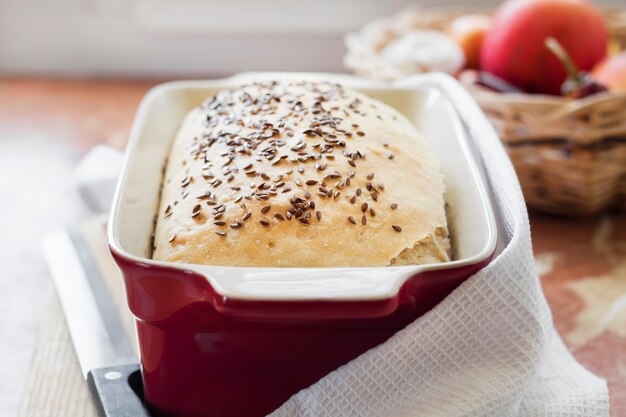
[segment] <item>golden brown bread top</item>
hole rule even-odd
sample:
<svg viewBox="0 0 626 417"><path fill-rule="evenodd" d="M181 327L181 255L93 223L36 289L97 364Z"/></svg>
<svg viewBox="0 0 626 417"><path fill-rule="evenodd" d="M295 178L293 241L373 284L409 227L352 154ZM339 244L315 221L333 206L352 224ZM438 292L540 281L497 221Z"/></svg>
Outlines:
<svg viewBox="0 0 626 417"><path fill-rule="evenodd" d="M284 81L259 83L221 92L187 115L175 139L166 170L156 228L154 258L159 260L216 265L302 267L385 266L407 248L430 247L418 243L447 237L442 181L437 162L413 125L396 110L378 101L335 84ZM435 250L430 257L445 260L447 256Z"/></svg>

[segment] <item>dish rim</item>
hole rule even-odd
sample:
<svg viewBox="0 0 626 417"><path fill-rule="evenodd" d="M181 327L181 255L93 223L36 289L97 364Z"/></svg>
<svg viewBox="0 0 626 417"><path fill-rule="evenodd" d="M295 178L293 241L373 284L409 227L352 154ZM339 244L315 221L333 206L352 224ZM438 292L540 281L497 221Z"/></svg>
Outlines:
<svg viewBox="0 0 626 417"><path fill-rule="evenodd" d="M437 82L457 82L444 74L430 74L414 77L400 84L385 84L343 75L319 73L290 73L263 72L259 73L241 73L228 78L201 80L172 81L160 84L150 89L141 101L131 129L121 174L119 178L107 227L107 237L109 248L115 256L143 267L177 270L181 273L189 271L203 276L215 291L225 298L261 301L373 301L391 298L397 295L401 287L410 277L427 272L444 271L485 263L494 255L497 243L497 231L495 217L487 189L486 180L481 174L476 157L471 151L469 134L463 125L456 109L452 105L454 130L460 134L459 144L472 174L473 183L479 185L477 190L487 227L487 234L484 247L477 253L470 257L434 264L391 266L302 268L219 266L162 261L135 255L124 249L119 240L120 229L119 218L123 205L122 198L129 173L129 166L134 163L134 158L147 117L155 101L169 92L182 89L226 88L239 84L249 78L264 79L279 77L313 77L340 82L344 86L355 89L404 91L419 88L437 88ZM304 272L311 278L332 276L346 278L369 277L378 283L378 291L335 294L302 293L296 296L292 293L261 293L257 288L256 293L233 291L232 287L223 285L220 281L234 274L247 276L251 280L279 276L299 276ZM451 105L454 100L446 95Z"/></svg>

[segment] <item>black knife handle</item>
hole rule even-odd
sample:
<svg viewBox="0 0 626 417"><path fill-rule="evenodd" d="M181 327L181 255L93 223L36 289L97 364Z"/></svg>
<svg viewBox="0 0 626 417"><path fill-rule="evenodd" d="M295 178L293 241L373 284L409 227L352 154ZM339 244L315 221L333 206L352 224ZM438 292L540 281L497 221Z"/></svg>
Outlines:
<svg viewBox="0 0 626 417"><path fill-rule="evenodd" d="M150 417L149 413L142 402L142 394L138 364L131 364L91 370L88 374L88 384L93 401L99 417Z"/></svg>

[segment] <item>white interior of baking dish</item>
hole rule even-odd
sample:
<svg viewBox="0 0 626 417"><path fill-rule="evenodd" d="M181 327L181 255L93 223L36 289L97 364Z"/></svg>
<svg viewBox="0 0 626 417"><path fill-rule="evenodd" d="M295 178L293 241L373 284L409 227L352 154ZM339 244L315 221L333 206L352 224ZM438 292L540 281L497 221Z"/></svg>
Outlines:
<svg viewBox="0 0 626 417"><path fill-rule="evenodd" d="M465 130L456 114L450 98L444 96L429 80L433 76L426 76L401 87L380 86L350 77L341 76L341 83L389 104L407 116L422 133L439 160L446 187L447 212L454 255L454 261L439 264L364 268L258 268L224 267L163 262L150 259L150 247L162 178L162 169L176 131L187 112L221 89L236 85L249 78L294 77L303 78L302 74L261 74L240 75L229 79L206 81L186 81L166 83L151 90L140 105L131 133L125 164L118 188L109 225L109 242L113 250L127 258L149 264L167 266L195 271L205 276L216 291L228 298L270 300L371 300L393 297L407 278L421 271L447 269L482 262L494 252L497 241L494 216L485 184L477 165ZM307 74L313 78L330 76Z"/></svg>

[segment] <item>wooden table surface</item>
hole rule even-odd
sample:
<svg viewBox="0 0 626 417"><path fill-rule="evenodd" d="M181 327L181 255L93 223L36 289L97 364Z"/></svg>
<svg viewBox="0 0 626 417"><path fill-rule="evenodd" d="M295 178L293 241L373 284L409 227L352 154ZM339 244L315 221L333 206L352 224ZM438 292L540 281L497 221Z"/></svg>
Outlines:
<svg viewBox="0 0 626 417"><path fill-rule="evenodd" d="M568 219L531 212L531 224L534 250L544 289L552 310L556 326L573 355L592 372L606 379L609 383L612 416L626 416L626 214L607 213L580 219ZM0 141L9 137L37 136L83 152L95 144L106 142L122 147L140 99L155 82L134 81L58 80L32 79L0 79Z"/></svg>

